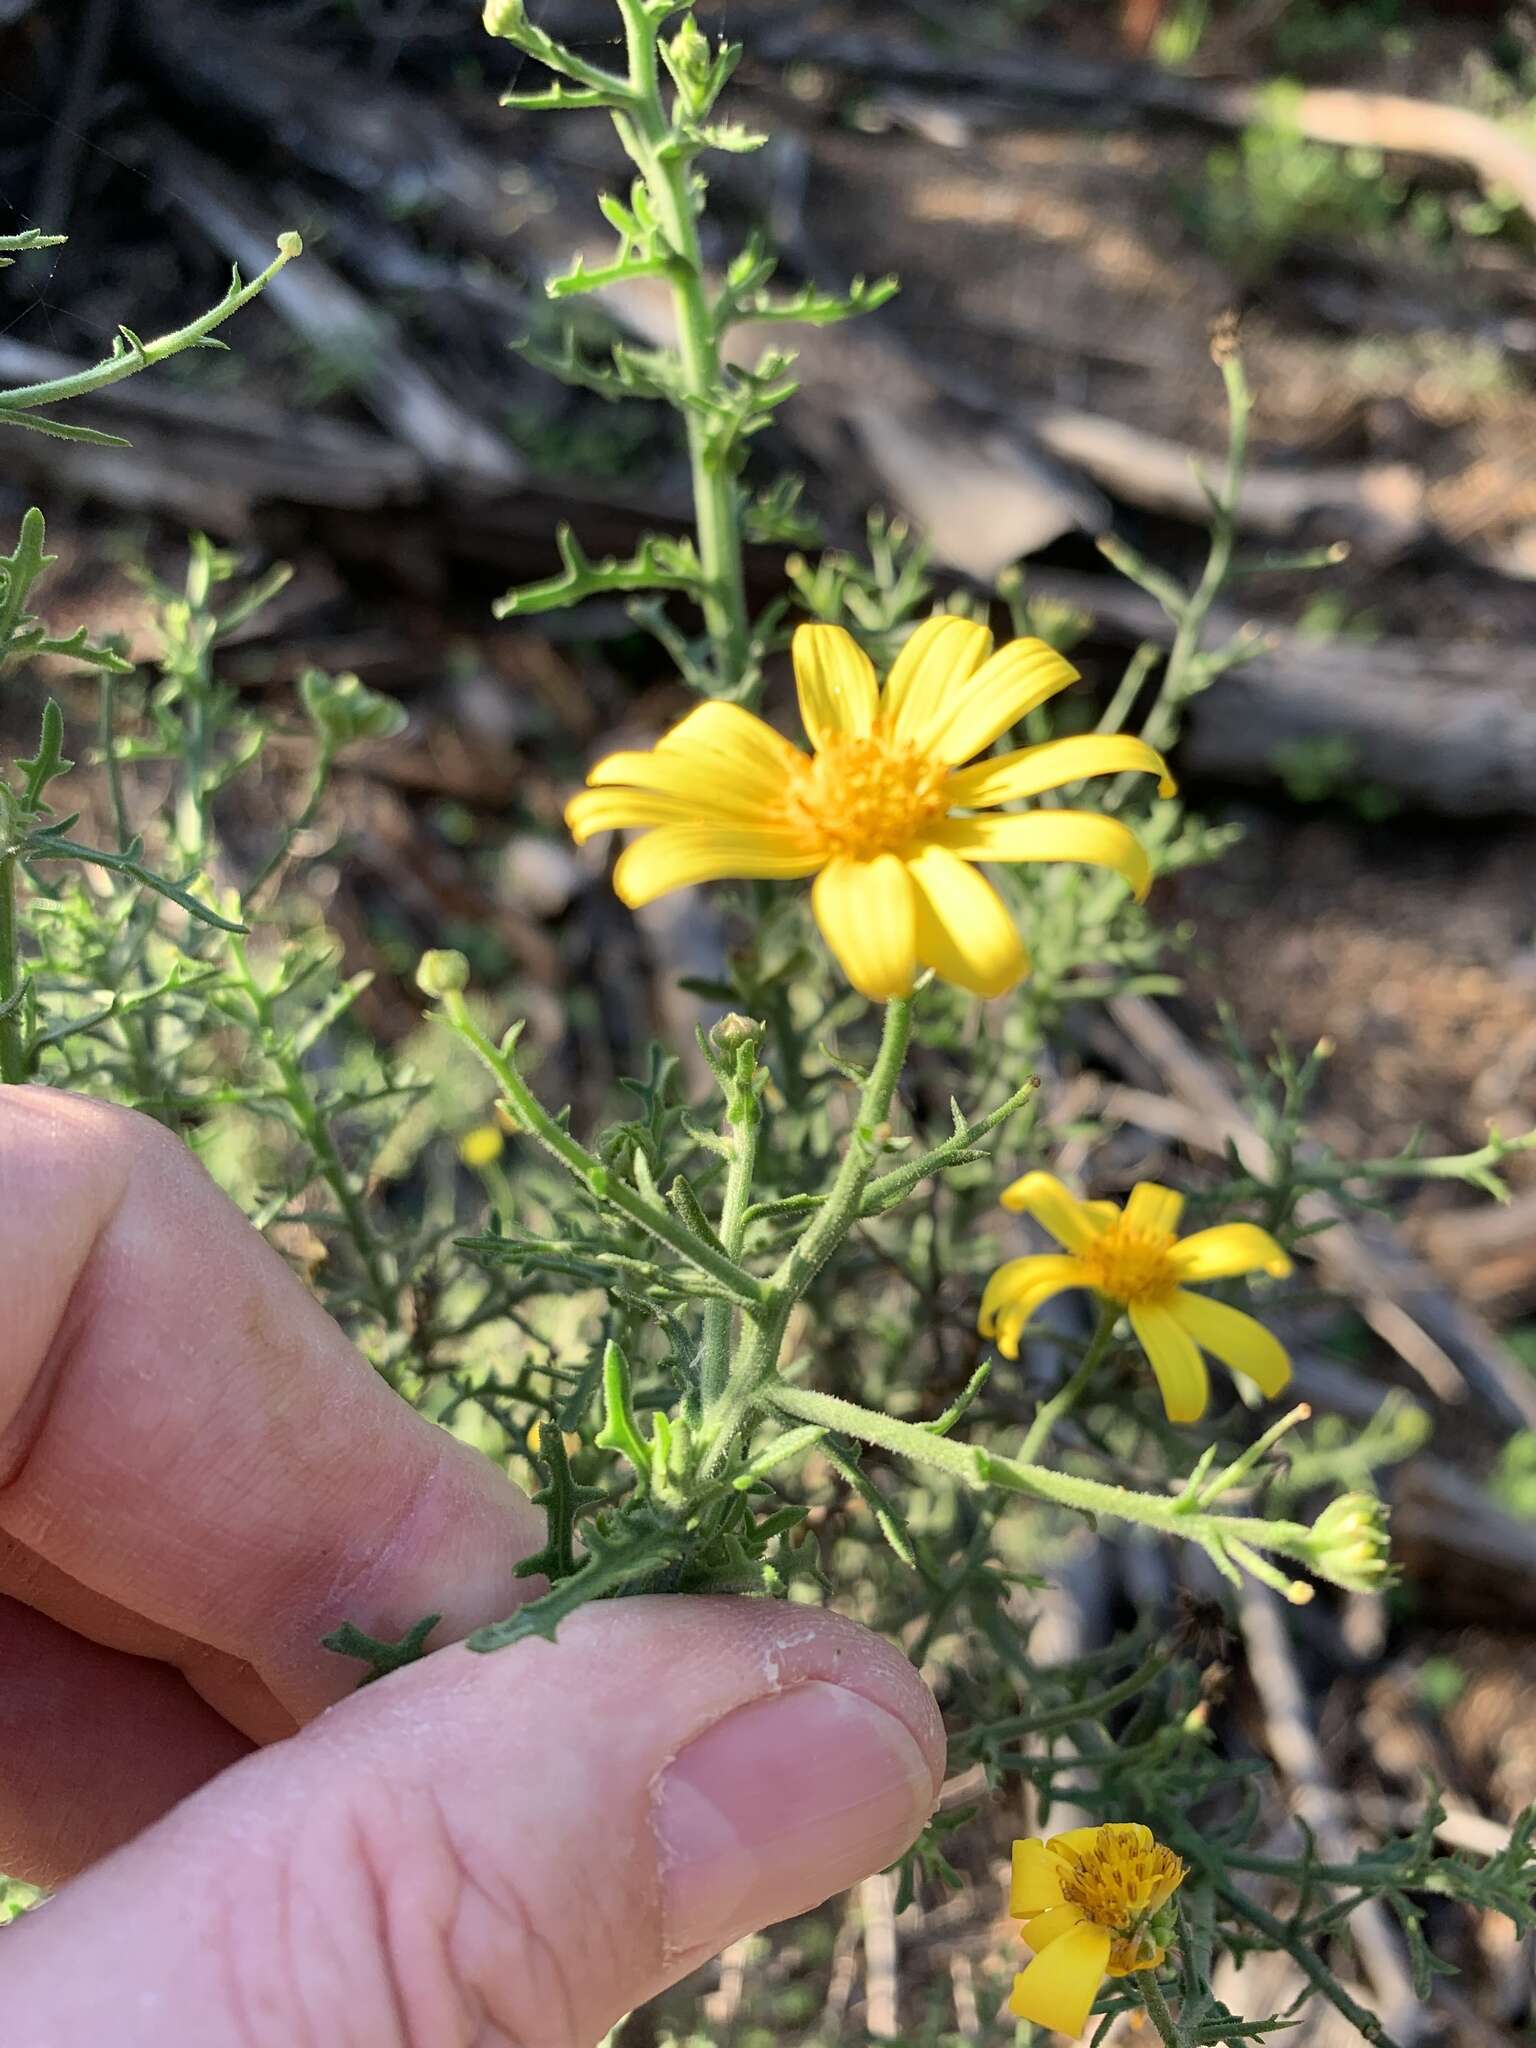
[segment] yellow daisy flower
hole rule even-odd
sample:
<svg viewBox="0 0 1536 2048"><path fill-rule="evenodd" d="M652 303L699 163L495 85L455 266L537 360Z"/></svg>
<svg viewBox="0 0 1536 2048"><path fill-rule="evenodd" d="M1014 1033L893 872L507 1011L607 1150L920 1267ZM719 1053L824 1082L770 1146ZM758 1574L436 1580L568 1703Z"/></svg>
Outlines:
<svg viewBox="0 0 1536 2048"><path fill-rule="evenodd" d="M1003 903L974 863L1077 861L1109 867L1144 897L1151 879L1147 855L1125 824L1090 811L1051 809L997 815L995 807L1097 775L1139 770L1157 775L1164 796L1174 788L1161 757L1144 742L1126 735L1081 735L972 762L1017 721L1077 677L1072 666L1040 639L1017 639L994 652L990 631L958 616L930 618L910 634L882 690L868 656L842 628L816 624L797 629L792 649L801 717L813 751L806 753L742 707L712 701L696 708L647 752L619 752L597 763L565 815L578 844L607 829L648 828L621 854L613 881L622 901L635 908L679 887L724 878L814 879L811 904L823 935L854 987L874 1001L906 996L925 966L982 998L1002 995L1028 971L1026 951Z"/></svg>
<svg viewBox="0 0 1536 2048"><path fill-rule="evenodd" d="M1141 1824L1109 1823L1072 1830L1048 1840L1028 1839L1013 1843L1010 1914L1021 1921L1023 1938L1036 1953L1014 1982L1009 2009L1014 2016L1068 2035L1081 2035L1103 1980L1161 1966L1170 1928L1163 1910L1186 1876L1185 1866Z"/></svg>
<svg viewBox="0 0 1536 2048"><path fill-rule="evenodd" d="M1104 1300L1121 1304L1153 1368L1170 1422L1194 1422L1205 1412L1210 1385L1202 1351L1210 1352L1232 1371L1254 1380L1268 1399L1276 1396L1291 1378L1290 1360L1282 1345L1255 1319L1219 1301L1190 1291L1187 1285L1261 1270L1279 1278L1291 1272L1291 1261L1270 1234L1246 1222L1219 1225L1180 1239L1176 1234L1185 1198L1173 1190L1146 1181L1132 1188L1123 1210L1112 1201L1081 1201L1050 1173L1031 1172L1012 1184L1000 1197L1005 1208L1028 1213L1065 1247L1065 1255L1024 1256L1004 1264L991 1276L984 1293L977 1327L1009 1358L1017 1357L1021 1335L1036 1310L1054 1294L1073 1287L1090 1288Z"/></svg>

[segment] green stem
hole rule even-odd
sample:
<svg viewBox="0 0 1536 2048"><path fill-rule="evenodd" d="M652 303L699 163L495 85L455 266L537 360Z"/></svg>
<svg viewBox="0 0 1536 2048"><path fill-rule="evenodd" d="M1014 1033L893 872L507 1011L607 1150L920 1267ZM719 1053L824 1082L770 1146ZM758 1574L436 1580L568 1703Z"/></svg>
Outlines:
<svg viewBox="0 0 1536 2048"><path fill-rule="evenodd" d="M1287 1953L1315 1988L1364 2038L1382 2048L1397 2048L1397 2044L1375 2015L1360 2006L1348 1993L1313 1950L1293 1935L1283 1922L1223 1876L1213 1871L1210 1876L1214 1888L1232 1913L1260 1933L1270 1947Z"/></svg>
<svg viewBox="0 0 1536 2048"><path fill-rule="evenodd" d="M123 380L195 345L246 304L256 297L287 263L302 252L300 236L289 232L278 237L278 257L254 279L232 288L216 306L183 327L153 340L126 346L122 352L87 369L45 381L0 391L0 411L27 411L84 395Z"/></svg>
<svg viewBox="0 0 1536 2048"><path fill-rule="evenodd" d="M0 860L0 1005L5 1011L0 1017L0 1082L17 1085L29 1079L22 1022L20 993L22 984L20 967L16 909L16 855L13 851Z"/></svg>
<svg viewBox="0 0 1536 2048"><path fill-rule="evenodd" d="M207 790L206 785L207 697L209 678L204 664L199 663L199 672L183 677L183 705L182 736L178 752L174 831L177 849L185 866L200 872L205 865L207 836Z"/></svg>
<svg viewBox="0 0 1536 2048"><path fill-rule="evenodd" d="M846 1236L860 1213L864 1192L879 1150L877 1134L886 1122L910 1042L912 1027L912 998L895 998L886 1005L879 1050L862 1094L851 1137L826 1201L772 1279L773 1290L797 1301Z"/></svg>
<svg viewBox="0 0 1536 2048"><path fill-rule="evenodd" d="M315 1100L298 1057L277 1028L270 1001L249 967L244 946L237 940L230 946L239 985L250 1002L262 1044L277 1073L281 1092L322 1176L337 1202L366 1281L369 1304L387 1329L394 1328L399 1290L391 1256L378 1239L366 1207L336 1145L329 1121Z"/></svg>
<svg viewBox="0 0 1536 2048"><path fill-rule="evenodd" d="M610 1204L650 1235L669 1246L683 1260L716 1279L735 1300L748 1307L759 1308L769 1299L764 1283L694 1233L660 1206L651 1203L590 1153L547 1112L517 1070L511 1058L486 1036L474 1019L460 991L449 991L442 997L445 1016L455 1030L472 1046L497 1080L509 1111L599 1200Z"/></svg>
<svg viewBox="0 0 1536 2048"><path fill-rule="evenodd" d="M1233 1543L1305 1558L1309 1531L1297 1524L1195 1510L1172 1497L1149 1494L997 1455L838 1397L780 1383L758 1390L760 1405L801 1421L819 1424L940 1470L977 1491L995 1487L1024 1494L1079 1513L1111 1516L1201 1545L1234 1577L1227 1547Z"/></svg>
<svg viewBox="0 0 1536 2048"><path fill-rule="evenodd" d="M1228 462L1223 486L1212 508L1211 542L1204 570L1194 591L1180 609L1161 689L1144 727L1143 736L1153 747L1164 748L1176 737L1181 706L1190 694L1192 673L1210 612L1228 577L1237 538L1237 515L1241 499L1251 399L1240 358L1234 352L1219 363L1227 394L1229 418Z"/></svg>
<svg viewBox="0 0 1536 2048"><path fill-rule="evenodd" d="M737 1055L738 1063L728 1096L726 1118L730 1133L730 1153L719 1230L721 1244L728 1257L739 1264L745 1237L762 1120L761 1100L752 1079L755 1068L755 1047ZM729 1374L732 1305L728 1302L710 1302L704 1309L699 1388L706 1411L722 1397Z"/></svg>
<svg viewBox="0 0 1536 2048"><path fill-rule="evenodd" d="M1169 2008L1154 1970L1135 1972L1135 1984L1145 2009L1166 2048L1184 2048L1184 2039Z"/></svg>
<svg viewBox="0 0 1536 2048"><path fill-rule="evenodd" d="M880 1148L878 1135L888 1116L911 1037L912 998L895 998L886 1005L880 1048L860 1099L854 1126L827 1199L769 1282L764 1309L755 1319L731 1369L726 1387L704 1419L709 1448L705 1474L719 1471L739 1430L760 1406L763 1387L775 1376L790 1311L857 1221L864 1191Z"/></svg>
<svg viewBox="0 0 1536 2048"><path fill-rule="evenodd" d="M707 631L714 646L719 694L741 699L747 682L750 635L744 583L733 444L720 429L717 413L722 374L714 317L707 297L697 225L698 208L689 158L677 152L673 127L662 107L657 44L660 22L649 16L641 0L620 0L628 43L630 105L614 115L622 142L644 177L673 258L668 267L676 326L699 553L704 575L701 603Z"/></svg>
<svg viewBox="0 0 1536 2048"><path fill-rule="evenodd" d="M334 758L332 749L323 745L317 757L307 797L299 813L283 829L275 846L244 892L245 903L250 904L282 866L299 838L312 824L330 782Z"/></svg>
<svg viewBox="0 0 1536 2048"><path fill-rule="evenodd" d="M1119 1313L1118 1304L1106 1303L1100 1310L1098 1322L1082 1361L1056 1394L1039 1406L1020 1447L1018 1458L1025 1463L1034 1461L1049 1439L1056 1424L1072 1411L1106 1354Z"/></svg>
<svg viewBox="0 0 1536 2048"><path fill-rule="evenodd" d="M1033 1715L1018 1716L988 1723L979 1734L987 1742L1022 1739L1072 1730L1084 1722L1099 1719L1143 1693L1174 1662L1175 1652L1158 1648L1128 1677L1102 1693ZM968 1739L962 1737L958 1747L968 1748Z"/></svg>

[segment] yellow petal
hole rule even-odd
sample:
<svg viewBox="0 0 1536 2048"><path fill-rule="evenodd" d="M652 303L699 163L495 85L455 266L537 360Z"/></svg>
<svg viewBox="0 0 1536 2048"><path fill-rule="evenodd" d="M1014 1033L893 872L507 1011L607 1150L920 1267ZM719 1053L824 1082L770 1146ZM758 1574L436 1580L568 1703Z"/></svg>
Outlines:
<svg viewBox="0 0 1536 2048"><path fill-rule="evenodd" d="M987 759L953 773L944 784L949 803L956 809L980 809L1030 797L1089 777L1126 772L1147 772L1159 776L1159 794L1170 798L1177 790L1161 755L1141 740L1128 735L1085 734L1056 740Z"/></svg>
<svg viewBox="0 0 1536 2048"><path fill-rule="evenodd" d="M1292 1262L1278 1243L1264 1230L1247 1222L1218 1225L1186 1237L1172 1249L1171 1259L1182 1281L1203 1280L1237 1276L1260 1270L1280 1279L1292 1272Z"/></svg>
<svg viewBox="0 0 1536 2048"><path fill-rule="evenodd" d="M580 791L567 802L564 815L567 826L578 846L604 831L669 824L701 824L700 805L690 797L632 788L605 787Z"/></svg>
<svg viewBox="0 0 1536 2048"><path fill-rule="evenodd" d="M1038 1954L1015 1980L1008 2008L1013 2016L1073 2037L1083 2033L1094 2001L1106 1973L1112 1941L1109 1932L1086 1921Z"/></svg>
<svg viewBox="0 0 1536 2048"><path fill-rule="evenodd" d="M1105 1218L1091 1213L1104 1205L1088 1205L1072 1194L1058 1178L1042 1171L1034 1171L1025 1175L1008 1186L1000 1196L1001 1204L1011 1211L1027 1213L1070 1251L1079 1252L1091 1245L1105 1227Z"/></svg>
<svg viewBox="0 0 1536 2048"><path fill-rule="evenodd" d="M893 736L927 752L930 735L942 725L950 705L987 658L994 644L989 629L957 616L944 614L923 621L907 639L887 679L881 710L883 723Z"/></svg>
<svg viewBox="0 0 1536 2048"><path fill-rule="evenodd" d="M813 910L825 940L853 986L873 1001L909 995L917 973L915 892L906 865L894 855L884 853L870 862L838 856L818 874L812 893Z"/></svg>
<svg viewBox="0 0 1536 2048"><path fill-rule="evenodd" d="M802 721L811 743L818 749L840 734L867 735L873 728L879 709L878 687L872 662L851 635L838 626L810 623L797 628L792 641L792 657Z"/></svg>
<svg viewBox="0 0 1536 2048"><path fill-rule="evenodd" d="M1063 1866L1042 1841L1035 1839L1020 1839L1013 1842L1009 1914L1016 1918L1049 1910L1063 1904L1060 1882Z"/></svg>
<svg viewBox="0 0 1536 2048"><path fill-rule="evenodd" d="M1125 1204L1125 1221L1133 1229L1151 1234L1175 1234L1184 1206L1183 1194L1155 1183L1141 1182L1134 1186Z"/></svg>
<svg viewBox="0 0 1536 2048"><path fill-rule="evenodd" d="M1062 1832L1048 1839L1047 1846L1053 1851L1067 1856L1080 1857L1090 1853L1099 1846L1099 1841L1105 1824L1091 1824Z"/></svg>
<svg viewBox="0 0 1536 2048"><path fill-rule="evenodd" d="M946 696L944 714L932 728L925 741L926 749L952 765L966 761L982 751L1032 709L1078 678L1078 671L1043 640L1023 637L1003 645L962 687Z"/></svg>
<svg viewBox="0 0 1536 2048"><path fill-rule="evenodd" d="M1146 1352L1158 1382L1168 1420L1175 1424L1196 1422L1204 1412L1210 1395L1208 1374L1196 1342L1165 1307L1145 1302L1131 1304L1128 1311L1132 1327Z"/></svg>
<svg viewBox="0 0 1536 2048"><path fill-rule="evenodd" d="M678 888L724 878L794 879L815 872L820 857L804 852L790 833L715 825L667 825L648 832L627 847L615 865L614 889L626 906L634 909Z"/></svg>
<svg viewBox="0 0 1536 2048"><path fill-rule="evenodd" d="M698 706L661 738L653 752L668 757L688 757L719 772L723 767L743 784L778 795L782 790L784 774L806 765L807 757L765 721L738 705L713 701Z"/></svg>
<svg viewBox="0 0 1536 2048"><path fill-rule="evenodd" d="M589 787L625 786L685 798L694 803L701 819L719 815L750 823L781 812L786 781L809 768L809 758L761 720L737 706L714 703L698 706L649 751L622 751L603 758L587 773Z"/></svg>
<svg viewBox="0 0 1536 2048"><path fill-rule="evenodd" d="M906 862L915 885L917 955L943 979L983 998L995 998L1009 991L1028 971L1028 956L1010 915L992 886L971 866L941 847L925 846Z"/></svg>
<svg viewBox="0 0 1536 2048"><path fill-rule="evenodd" d="M1147 894L1151 879L1150 863L1139 841L1126 825L1097 813L1059 809L967 818L945 818L925 830L925 840L945 846L965 859L999 862L1072 861L1107 867L1125 877L1139 900Z"/></svg>
<svg viewBox="0 0 1536 2048"><path fill-rule="evenodd" d="M1118 1979L1145 1971L1160 1969L1166 1957L1167 1951L1163 1946L1154 1944L1145 1952L1138 1950L1136 1960L1125 1964L1117 1964L1112 1961L1108 1967L1107 1974L1111 1979Z"/></svg>
<svg viewBox="0 0 1536 2048"><path fill-rule="evenodd" d="M1064 1289L1089 1285L1088 1276L1078 1260L1060 1255L1034 1255L1007 1262L991 1276L984 1291L978 1317L978 1332L985 1337L998 1336L1000 1348L1007 1357L1017 1357L1019 1336L1042 1303Z"/></svg>
<svg viewBox="0 0 1536 2048"><path fill-rule="evenodd" d="M1065 1902L1058 1906L1028 1917L1020 1929L1022 1937L1035 1952L1039 1953L1083 1923L1087 1917L1080 1907Z"/></svg>
<svg viewBox="0 0 1536 2048"><path fill-rule="evenodd" d="M1224 1303L1182 1289L1175 1292L1168 1304L1169 1311L1196 1342L1231 1370L1253 1380L1268 1399L1276 1398L1291 1378L1291 1364L1284 1346L1260 1323L1251 1316Z"/></svg>

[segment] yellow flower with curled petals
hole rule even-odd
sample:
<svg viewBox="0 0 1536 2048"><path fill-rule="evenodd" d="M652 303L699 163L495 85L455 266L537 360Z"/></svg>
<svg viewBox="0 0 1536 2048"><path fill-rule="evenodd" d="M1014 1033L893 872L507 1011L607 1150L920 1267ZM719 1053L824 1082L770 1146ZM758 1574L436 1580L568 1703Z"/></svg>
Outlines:
<svg viewBox="0 0 1536 2048"><path fill-rule="evenodd" d="M1001 814L997 807L1094 776L1135 770L1155 774L1163 795L1174 793L1163 760L1147 743L1126 735L1081 735L974 760L1023 716L1077 678L1077 671L1043 641L1024 637L995 651L989 630L955 615L928 619L909 636L882 689L870 659L844 629L819 623L798 628L792 651L807 753L742 707L713 701L697 707L649 751L616 753L597 763L565 813L578 844L607 829L642 828L615 865L614 888L632 909L683 886L724 878L814 879L811 904L822 934L854 987L874 1001L906 996L923 967L981 997L1001 996L1028 971L1027 954L1008 911L976 863L1070 861L1107 866L1143 897L1151 881L1147 853L1125 824L1092 811L1058 808Z"/></svg>
<svg viewBox="0 0 1536 2048"><path fill-rule="evenodd" d="M1161 1966L1171 1930L1167 1905L1187 1874L1184 1865L1140 1823L1109 1823L1072 1830L1048 1840L1019 1840L1013 1846L1010 1915L1022 1922L1022 1936L1036 1954L1015 1979L1009 2009L1013 2016L1068 2035L1081 2035L1103 1980Z"/></svg>
<svg viewBox="0 0 1536 2048"><path fill-rule="evenodd" d="M1257 1384L1265 1397L1275 1398L1291 1378L1290 1360L1282 1345L1257 1320L1222 1302L1191 1291L1188 1284L1261 1271L1280 1278L1292 1271L1290 1259L1271 1235L1250 1223L1221 1224L1180 1239L1176 1234L1185 1198L1173 1190L1146 1181L1133 1188L1123 1209L1111 1201L1081 1201L1050 1173L1031 1172L1012 1184L1000 1197L1005 1208L1028 1213L1065 1248L1064 1253L1021 1257L999 1267L984 1290L978 1327L1009 1358L1017 1357L1022 1333L1039 1306L1058 1292L1080 1286L1123 1306L1156 1376L1170 1422L1196 1422L1207 1407L1209 1384L1203 1351Z"/></svg>

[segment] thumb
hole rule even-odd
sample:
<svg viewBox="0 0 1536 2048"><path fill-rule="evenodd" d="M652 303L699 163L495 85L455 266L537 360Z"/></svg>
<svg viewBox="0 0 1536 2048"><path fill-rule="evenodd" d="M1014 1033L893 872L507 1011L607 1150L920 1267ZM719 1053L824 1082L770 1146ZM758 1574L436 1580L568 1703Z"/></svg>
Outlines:
<svg viewBox="0 0 1536 2048"><path fill-rule="evenodd" d="M810 1907L901 1854L934 1806L944 1747L933 1699L898 1652L837 1615L747 1600L646 1598L591 1606L563 1625L556 1643L532 1640L483 1658L456 1645L341 1703L291 1739L240 1762L7 1936L0 1962L0 2000L19 2048L147 2048L182 2039L206 2048L269 2048L342 2040L369 2048L587 2048L621 2016L736 1937Z"/></svg>

